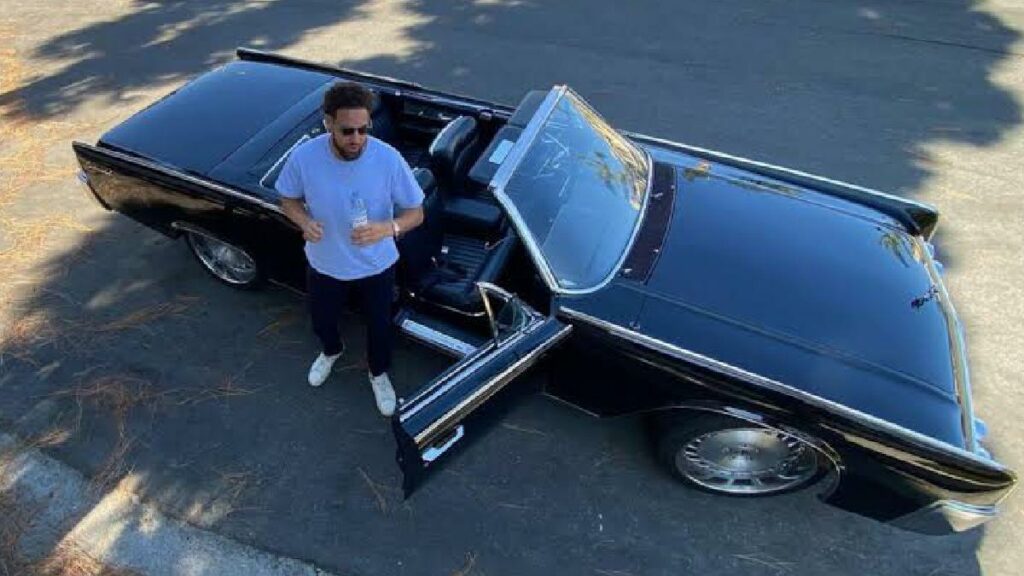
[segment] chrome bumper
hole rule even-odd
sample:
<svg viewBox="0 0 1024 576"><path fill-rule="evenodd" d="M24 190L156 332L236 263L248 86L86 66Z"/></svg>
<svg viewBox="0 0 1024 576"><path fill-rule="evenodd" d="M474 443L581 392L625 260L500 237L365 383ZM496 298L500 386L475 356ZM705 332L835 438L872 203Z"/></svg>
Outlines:
<svg viewBox="0 0 1024 576"><path fill-rule="evenodd" d="M905 530L927 534L939 535L965 531L978 526L994 518L998 513L996 506L977 506L950 500L941 500L921 509L891 521L892 525Z"/></svg>

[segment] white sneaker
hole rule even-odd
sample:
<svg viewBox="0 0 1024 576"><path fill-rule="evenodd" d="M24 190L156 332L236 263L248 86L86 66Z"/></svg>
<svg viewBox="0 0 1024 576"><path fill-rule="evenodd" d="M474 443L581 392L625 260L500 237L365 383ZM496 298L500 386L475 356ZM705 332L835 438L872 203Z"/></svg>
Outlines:
<svg viewBox="0 0 1024 576"><path fill-rule="evenodd" d="M383 373L375 377L370 373L370 381L374 394L378 409L383 416L388 417L392 416L395 410L396 404L396 398L395 393L387 373Z"/></svg>
<svg viewBox="0 0 1024 576"><path fill-rule="evenodd" d="M312 365L308 375L308 381L311 386L318 387L323 384L330 374L335 362L341 355L341 353L330 356L325 355L321 352Z"/></svg>

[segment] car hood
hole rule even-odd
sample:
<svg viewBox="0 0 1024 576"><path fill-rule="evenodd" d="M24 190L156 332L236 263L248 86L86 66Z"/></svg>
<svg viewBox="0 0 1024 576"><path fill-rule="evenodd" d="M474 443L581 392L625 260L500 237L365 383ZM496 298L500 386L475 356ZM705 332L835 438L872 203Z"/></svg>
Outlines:
<svg viewBox="0 0 1024 576"><path fill-rule="evenodd" d="M959 400L965 374L957 373L957 323L923 241L906 233L890 218L853 203L681 155L662 154L655 159L676 165L675 200L656 263L642 282L618 280L618 284L644 296L634 325L638 331L962 446L965 442ZM928 418L912 414L927 409Z"/></svg>

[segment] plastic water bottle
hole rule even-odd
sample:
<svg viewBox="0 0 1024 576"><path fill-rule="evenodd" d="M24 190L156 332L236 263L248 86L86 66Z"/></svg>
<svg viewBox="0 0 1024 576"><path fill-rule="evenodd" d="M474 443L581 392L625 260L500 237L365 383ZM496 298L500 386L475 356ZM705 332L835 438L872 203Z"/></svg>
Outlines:
<svg viewBox="0 0 1024 576"><path fill-rule="evenodd" d="M359 228L368 224L368 215L366 205L362 198L358 194L354 194L351 200L351 208L350 212L351 216L351 224L353 229Z"/></svg>

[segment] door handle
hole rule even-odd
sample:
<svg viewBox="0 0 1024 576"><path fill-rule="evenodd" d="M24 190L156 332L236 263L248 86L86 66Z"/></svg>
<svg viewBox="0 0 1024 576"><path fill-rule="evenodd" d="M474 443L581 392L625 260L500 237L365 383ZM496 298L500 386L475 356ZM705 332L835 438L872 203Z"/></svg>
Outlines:
<svg viewBox="0 0 1024 576"><path fill-rule="evenodd" d="M443 454L464 436L464 427L460 423L453 431L448 439L442 445L433 444L422 453L422 458L424 462L431 463Z"/></svg>

